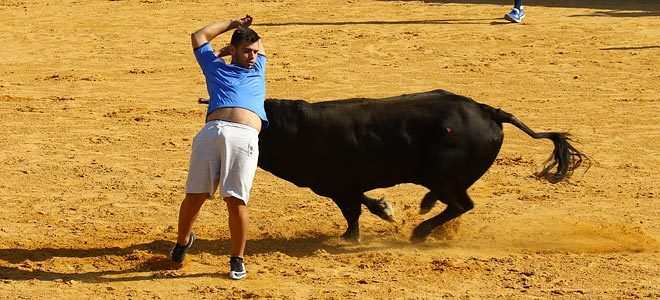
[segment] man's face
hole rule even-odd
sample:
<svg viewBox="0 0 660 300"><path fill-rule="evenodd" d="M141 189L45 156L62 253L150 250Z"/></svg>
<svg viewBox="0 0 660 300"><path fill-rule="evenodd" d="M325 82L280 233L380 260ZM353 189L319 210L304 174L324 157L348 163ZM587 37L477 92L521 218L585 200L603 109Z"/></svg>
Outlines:
<svg viewBox="0 0 660 300"><path fill-rule="evenodd" d="M236 64L245 68L252 68L256 62L257 54L259 50L259 41L252 43L247 42L243 42L238 45L233 47L232 59L232 63Z"/></svg>

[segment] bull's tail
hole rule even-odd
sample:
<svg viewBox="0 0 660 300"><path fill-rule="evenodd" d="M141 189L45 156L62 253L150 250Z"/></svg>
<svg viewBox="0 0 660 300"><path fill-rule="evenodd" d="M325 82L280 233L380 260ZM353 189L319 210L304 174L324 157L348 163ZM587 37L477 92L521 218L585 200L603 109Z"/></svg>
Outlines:
<svg viewBox="0 0 660 300"><path fill-rule="evenodd" d="M536 177L543 178L552 183L557 183L571 176L574 170L584 163L588 169L590 165L590 160L588 156L575 148L568 142L571 140L569 134L565 132L536 132L531 129L513 115L502 110L488 107L495 121L499 123L508 123L512 124L532 137L536 139L549 139L554 143L554 148L553 152L540 171L535 173Z"/></svg>

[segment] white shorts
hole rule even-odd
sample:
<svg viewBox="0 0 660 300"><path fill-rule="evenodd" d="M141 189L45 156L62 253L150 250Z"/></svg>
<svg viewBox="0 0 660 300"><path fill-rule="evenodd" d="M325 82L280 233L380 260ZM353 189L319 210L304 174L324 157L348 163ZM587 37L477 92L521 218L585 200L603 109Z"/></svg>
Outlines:
<svg viewBox="0 0 660 300"><path fill-rule="evenodd" d="M208 193L211 198L216 190L221 185L221 197L233 197L241 199L246 205L249 199L250 193L257 166L259 150L258 145L258 131L246 125L227 121L216 120L207 122L194 139L192 149L186 187L186 193Z"/></svg>

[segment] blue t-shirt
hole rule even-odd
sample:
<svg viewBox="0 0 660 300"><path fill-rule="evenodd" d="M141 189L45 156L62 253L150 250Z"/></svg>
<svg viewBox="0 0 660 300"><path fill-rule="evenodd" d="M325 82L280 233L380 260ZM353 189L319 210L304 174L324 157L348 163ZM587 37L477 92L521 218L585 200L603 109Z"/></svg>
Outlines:
<svg viewBox="0 0 660 300"><path fill-rule="evenodd" d="M238 107L250 110L259 116L264 126L268 126L268 122L264 108L265 94L265 72L267 60L263 54L259 53L257 56L256 62L252 68L246 68L231 64L226 64L224 60L215 56L210 43L207 43L194 50L195 57L201 68L205 77L209 96L209 103L207 111L207 115L219 108L226 107Z"/></svg>

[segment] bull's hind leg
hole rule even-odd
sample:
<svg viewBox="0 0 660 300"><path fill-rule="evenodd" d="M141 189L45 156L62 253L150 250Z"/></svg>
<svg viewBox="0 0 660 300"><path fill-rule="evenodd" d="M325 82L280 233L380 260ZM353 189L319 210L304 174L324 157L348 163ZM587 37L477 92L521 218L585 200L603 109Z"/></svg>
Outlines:
<svg viewBox="0 0 660 300"><path fill-rule="evenodd" d="M440 201L441 201L447 204L447 208L438 215L427 220L418 225L414 230L411 239L412 242L417 243L425 241L428 236L434 229L472 209L474 205L466 191L462 191L458 192L450 193L445 194L445 193L440 194Z"/></svg>
<svg viewBox="0 0 660 300"><path fill-rule="evenodd" d="M347 228L345 232L341 237L345 240L355 242L359 242L360 238L359 222L359 218L361 213L361 203L356 195L348 196L332 197L332 199L337 205L340 209L347 223Z"/></svg>
<svg viewBox="0 0 660 300"><path fill-rule="evenodd" d="M386 221L390 222L394 222L394 218L391 206L384 198L378 199L371 198L363 194L361 196L361 201L368 209L371 213Z"/></svg>
<svg viewBox="0 0 660 300"><path fill-rule="evenodd" d="M423 215L424 214L428 213L435 205L437 203L438 199L437 195L431 191L429 191L423 198L421 201L419 214Z"/></svg>

